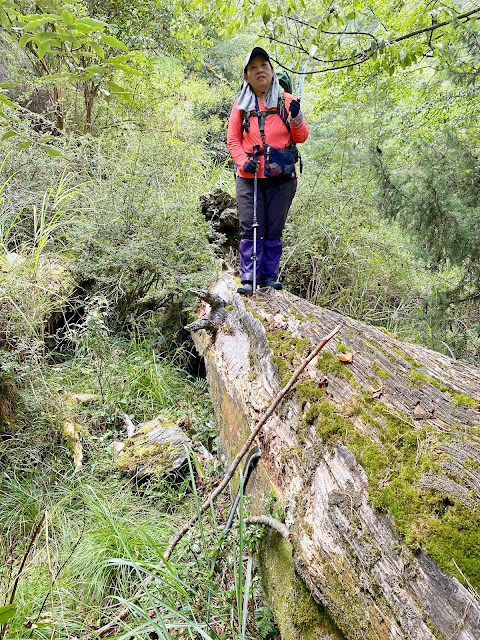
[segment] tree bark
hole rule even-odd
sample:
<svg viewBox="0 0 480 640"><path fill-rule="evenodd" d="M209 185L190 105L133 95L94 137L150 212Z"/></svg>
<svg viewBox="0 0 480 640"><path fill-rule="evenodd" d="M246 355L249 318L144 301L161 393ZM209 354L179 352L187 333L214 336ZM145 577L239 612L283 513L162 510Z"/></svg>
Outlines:
<svg viewBox="0 0 480 640"><path fill-rule="evenodd" d="M256 515L282 515L290 533L294 569L307 586L312 597L329 618L329 630L314 637L359 639L476 640L480 637L479 573L478 569L480 473L480 369L419 346L399 340L379 329L315 306L285 292L258 293L257 302L237 296L234 279L226 273L211 289L226 301L223 326L192 331L197 348L205 358L208 379L220 429L222 455L227 466L286 379L322 337L340 323L343 328L306 369L288 397L266 423L257 440L263 456L249 484L251 511ZM198 309L200 316L210 313L209 305L203 302ZM286 631L281 637L302 637L300 623L292 620L300 632L295 636ZM260 557L259 566L268 566Z"/></svg>

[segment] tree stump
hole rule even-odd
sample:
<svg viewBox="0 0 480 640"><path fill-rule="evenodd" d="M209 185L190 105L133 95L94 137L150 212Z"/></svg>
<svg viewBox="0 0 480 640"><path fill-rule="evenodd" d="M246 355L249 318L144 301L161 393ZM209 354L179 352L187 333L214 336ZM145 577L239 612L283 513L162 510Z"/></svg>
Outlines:
<svg viewBox="0 0 480 640"><path fill-rule="evenodd" d="M317 631L314 637L359 639L472 640L480 639L480 544L480 368L457 361L418 345L404 342L386 332L282 292L259 293L256 302L237 296L234 279L227 273L210 289L226 301L224 324L213 332L203 329L192 332L198 351L204 356L211 393L221 431L221 448L227 462L235 456L252 428L293 371L320 339L340 323L343 328L308 366L257 439L263 456L249 486L252 512L259 514L280 508L291 533L291 552L296 580L299 575L327 621L322 635ZM308 638L307 626L295 623L295 603L288 610L291 617L281 628L283 638ZM262 543L258 565L265 570L275 565L266 556L278 553L278 539L271 533L271 544ZM278 588L268 592L269 575L265 588L279 620ZM199 315L208 314L208 303L199 305Z"/></svg>

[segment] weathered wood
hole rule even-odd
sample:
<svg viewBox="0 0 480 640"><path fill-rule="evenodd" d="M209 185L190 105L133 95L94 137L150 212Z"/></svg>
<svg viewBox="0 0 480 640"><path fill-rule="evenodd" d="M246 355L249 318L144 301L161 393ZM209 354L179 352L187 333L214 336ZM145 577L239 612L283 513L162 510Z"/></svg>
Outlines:
<svg viewBox="0 0 480 640"><path fill-rule="evenodd" d="M253 492L252 510L259 514L266 511L264 499L272 486L292 536L294 565L317 603L326 607L346 639L479 640L480 608L477 597L449 573L451 562L442 571L423 548L430 539L422 529L446 523L449 514L465 513L465 538L456 530L450 557L456 561L461 545L480 540L473 526L478 519L480 488L480 369L414 344L403 342L379 329L310 304L287 293L259 294L256 303L235 295L236 283L226 274L213 288L214 293L232 302L221 329L212 335L200 330L193 334L198 349L205 357L212 396L221 428L222 448L227 462L235 458L240 446L286 378L317 341L340 323L343 327L318 358L309 364L292 394L266 422L257 440L263 455L248 490ZM399 517L395 500L404 495L408 506L411 488L411 513L425 502L424 518L405 524L405 507ZM354 355L351 364L339 363L337 347ZM428 513L429 504L447 513Z"/></svg>

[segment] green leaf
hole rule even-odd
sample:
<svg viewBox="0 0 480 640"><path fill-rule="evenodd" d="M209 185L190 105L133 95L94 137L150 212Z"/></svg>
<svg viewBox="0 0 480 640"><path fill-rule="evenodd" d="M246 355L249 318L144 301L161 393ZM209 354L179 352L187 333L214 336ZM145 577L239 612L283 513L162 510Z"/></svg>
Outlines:
<svg viewBox="0 0 480 640"><path fill-rule="evenodd" d="M28 148L33 143L30 141L26 141L17 145L17 147L20 151L20 149Z"/></svg>
<svg viewBox="0 0 480 640"><path fill-rule="evenodd" d="M6 140L17 135L17 132L10 130L11 131L7 131L1 138L1 142L2 141Z"/></svg>
<svg viewBox="0 0 480 640"><path fill-rule="evenodd" d="M0 83L0 88L8 88L15 87L17 83L13 82L3 82L5 83Z"/></svg>
<svg viewBox="0 0 480 640"><path fill-rule="evenodd" d="M106 84L111 93L120 98L129 104L131 104L133 100L133 95L124 88L112 81L107 81Z"/></svg>
<svg viewBox="0 0 480 640"><path fill-rule="evenodd" d="M50 50L50 46L48 42L44 42L39 44L38 43L37 55L40 60L43 58L46 53Z"/></svg>
<svg viewBox="0 0 480 640"><path fill-rule="evenodd" d="M45 15L38 19L33 21L29 22L24 28L30 32L37 32L46 24L58 21L58 16L56 15L51 16Z"/></svg>
<svg viewBox="0 0 480 640"><path fill-rule="evenodd" d="M128 65L120 63L111 63L111 67L112 66L117 69L121 70L127 73L135 75L141 75L141 72Z"/></svg>
<svg viewBox="0 0 480 640"><path fill-rule="evenodd" d="M0 102L10 107L17 108L18 108L18 105L17 105L7 98L4 94L0 93Z"/></svg>
<svg viewBox="0 0 480 640"><path fill-rule="evenodd" d="M114 63L121 62L119 63L126 62L132 57L128 55L123 54L125 55L112 56L106 59L105 58L105 63Z"/></svg>
<svg viewBox="0 0 480 640"><path fill-rule="evenodd" d="M6 622L14 616L16 611L16 607L13 605L8 605L0 607L0 624L4 624Z"/></svg>
<svg viewBox="0 0 480 640"><path fill-rule="evenodd" d="M30 34L23 34L20 39L19 41L19 45L21 48L25 47L28 42L32 40L34 36Z"/></svg>
<svg viewBox="0 0 480 640"><path fill-rule="evenodd" d="M52 31L45 31L34 36L32 40L37 43L42 43L44 42L51 43L55 42L55 44L59 45L59 42L57 38L57 33Z"/></svg>
<svg viewBox="0 0 480 640"><path fill-rule="evenodd" d="M89 27L89 28L98 30L103 29L106 25L106 23L102 21L87 17L75 21L74 26L78 28L80 25Z"/></svg>
<svg viewBox="0 0 480 640"><path fill-rule="evenodd" d="M105 50L98 43L94 42L90 42L89 45L94 52L103 60L104 60L105 56Z"/></svg>
<svg viewBox="0 0 480 640"><path fill-rule="evenodd" d="M74 24L75 20L75 16L68 11L64 9L63 11L62 9L60 16L66 26L71 26Z"/></svg>
<svg viewBox="0 0 480 640"><path fill-rule="evenodd" d="M127 51L128 51L128 49L126 45L112 36L105 35L101 35L101 40L107 44L112 47L121 49Z"/></svg>
<svg viewBox="0 0 480 640"><path fill-rule="evenodd" d="M52 147L45 147L44 150L49 156L54 157L62 156L63 155L61 151Z"/></svg>

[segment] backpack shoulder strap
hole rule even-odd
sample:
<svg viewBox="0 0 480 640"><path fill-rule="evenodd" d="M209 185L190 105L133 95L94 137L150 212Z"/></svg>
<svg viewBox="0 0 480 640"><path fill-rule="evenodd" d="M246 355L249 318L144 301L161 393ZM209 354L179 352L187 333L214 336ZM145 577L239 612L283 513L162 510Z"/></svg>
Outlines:
<svg viewBox="0 0 480 640"><path fill-rule="evenodd" d="M285 98L280 89L279 91L276 110L263 111L259 111L258 99L256 102L256 110L249 112L242 110L241 138L243 139L243 135L244 131L248 132L250 127L249 120L253 116L258 118L260 133L263 141L265 135L264 132L265 120L268 115L279 115L290 134L290 127L288 121L288 111L287 113Z"/></svg>

